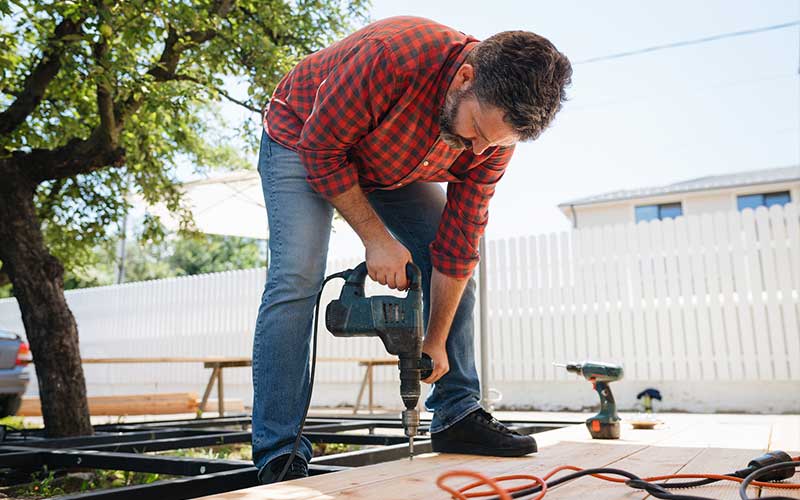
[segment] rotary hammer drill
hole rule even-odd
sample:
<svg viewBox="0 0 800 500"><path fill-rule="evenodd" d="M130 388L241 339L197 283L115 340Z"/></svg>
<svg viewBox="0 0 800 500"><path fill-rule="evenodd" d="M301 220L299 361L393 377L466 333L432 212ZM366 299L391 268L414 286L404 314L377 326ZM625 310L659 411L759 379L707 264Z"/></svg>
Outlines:
<svg viewBox="0 0 800 500"><path fill-rule="evenodd" d="M347 337L376 336L381 339L388 353L399 357L400 392L405 409L402 413L402 422L405 434L409 439L409 455L413 458L413 438L417 435L419 426L419 414L416 408L420 395L420 380L429 377L433 369L431 357L421 352L424 332L421 271L414 263L407 263L406 270L409 286L407 297L383 296L365 297L364 285L367 274L366 263L361 263L356 268L344 272L345 283L338 299L331 301L326 308L326 327L336 337Z"/></svg>

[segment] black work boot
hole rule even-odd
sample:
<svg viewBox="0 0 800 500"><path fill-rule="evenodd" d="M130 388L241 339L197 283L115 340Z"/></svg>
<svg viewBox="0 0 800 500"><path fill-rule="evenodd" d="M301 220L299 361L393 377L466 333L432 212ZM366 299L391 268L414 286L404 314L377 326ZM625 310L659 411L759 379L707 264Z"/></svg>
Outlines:
<svg viewBox="0 0 800 500"><path fill-rule="evenodd" d="M509 457L523 456L537 451L536 441L532 436L520 434L509 429L481 408L471 413L450 427L440 432L431 434L432 447L434 452L447 453L454 453Z"/></svg>
<svg viewBox="0 0 800 500"><path fill-rule="evenodd" d="M277 481L290 455L287 454L276 457L265 465L259 473L259 481L263 484L270 484ZM283 479L285 481L303 478L308 476L308 466L304 458L300 456L295 456Z"/></svg>

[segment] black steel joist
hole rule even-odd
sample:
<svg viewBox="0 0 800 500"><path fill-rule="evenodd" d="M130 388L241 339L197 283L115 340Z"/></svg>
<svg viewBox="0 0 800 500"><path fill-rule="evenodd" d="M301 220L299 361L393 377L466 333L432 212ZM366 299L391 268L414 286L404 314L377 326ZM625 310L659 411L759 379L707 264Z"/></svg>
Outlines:
<svg viewBox="0 0 800 500"><path fill-rule="evenodd" d="M95 435L75 438L47 439L39 431L9 432L0 443L0 470L31 472L45 467L49 470L100 469L158 473L181 477L156 481L148 484L102 490L59 497L63 499L121 500L131 498L152 498L189 499L257 485L256 469L249 461L181 457L147 454L153 452L251 442L251 432L243 430L251 424L250 417L225 417L102 425L95 426ZM311 417L307 421L303 434L313 443L337 443L368 446L361 450L315 458L309 466L309 474L316 475L403 458L408 454L407 438L397 431L403 428L398 418L352 417L348 418L326 417ZM506 423L519 432L529 434L559 427L576 422L544 422L519 421ZM430 441L423 437L414 443L418 453L431 451ZM427 432L429 422L422 422L421 431Z"/></svg>

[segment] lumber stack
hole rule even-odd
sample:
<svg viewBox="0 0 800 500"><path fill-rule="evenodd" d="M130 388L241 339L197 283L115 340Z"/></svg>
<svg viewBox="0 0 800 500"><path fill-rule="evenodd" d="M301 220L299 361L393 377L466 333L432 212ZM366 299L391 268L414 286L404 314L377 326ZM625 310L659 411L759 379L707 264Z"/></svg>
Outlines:
<svg viewBox="0 0 800 500"><path fill-rule="evenodd" d="M110 416L196 413L199 406L198 394L190 393L165 393L163 394L150 394L107 396L96 396L88 398L89 411L92 416ZM39 397L25 397L17 414L21 416L42 416ZM225 399L224 403L227 411L240 412L244 411L244 405L242 399ZM206 407L209 412L217 407L217 400L209 400Z"/></svg>

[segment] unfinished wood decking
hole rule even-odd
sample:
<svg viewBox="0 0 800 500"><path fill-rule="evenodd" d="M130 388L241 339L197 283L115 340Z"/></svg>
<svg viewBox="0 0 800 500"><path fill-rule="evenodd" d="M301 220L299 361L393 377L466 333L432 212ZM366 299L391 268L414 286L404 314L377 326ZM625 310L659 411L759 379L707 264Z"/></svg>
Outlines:
<svg viewBox="0 0 800 500"><path fill-rule="evenodd" d="M796 456L800 455L800 416L716 415L667 414L658 416L664 423L653 430L635 430L623 421L622 439L610 441L592 440L583 424L536 434L540 452L527 457L511 459L430 453L416 457L413 461L401 460L277 484L262 486L206 497L220 500L373 499L390 500L422 499L429 500L446 499L450 496L435 485L437 477L446 471L467 469L493 476L514 473L542 475L557 465L569 464L581 467L612 467L625 469L641 477L678 473L724 473L745 467L748 461L765 451L779 449ZM590 477L585 477L547 491L546 500L567 499L638 499L653 498L645 493ZM724 500L738 500L738 483L725 482L681 492ZM771 490L761 496L780 495L800 499L800 490ZM470 480L454 481L447 483L457 486L467 484ZM751 488L750 497L757 497L757 488ZM795 474L793 481L800 482L800 474Z"/></svg>

